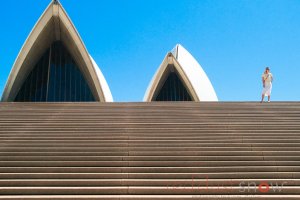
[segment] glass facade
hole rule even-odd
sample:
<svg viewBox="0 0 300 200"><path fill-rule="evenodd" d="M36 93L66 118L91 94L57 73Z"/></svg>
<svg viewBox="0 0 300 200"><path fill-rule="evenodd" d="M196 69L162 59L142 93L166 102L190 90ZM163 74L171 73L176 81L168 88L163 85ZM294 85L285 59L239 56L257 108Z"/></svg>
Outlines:
<svg viewBox="0 0 300 200"><path fill-rule="evenodd" d="M20 89L14 101L21 102L74 102L95 101L90 89L86 81L74 60L64 46L62 42L58 41L52 44L50 48L46 51L39 61L30 73Z"/></svg>
<svg viewBox="0 0 300 200"><path fill-rule="evenodd" d="M192 101L191 97L182 82L179 78L176 72L171 72L168 76L162 87L159 92L156 98L154 98L154 101Z"/></svg>

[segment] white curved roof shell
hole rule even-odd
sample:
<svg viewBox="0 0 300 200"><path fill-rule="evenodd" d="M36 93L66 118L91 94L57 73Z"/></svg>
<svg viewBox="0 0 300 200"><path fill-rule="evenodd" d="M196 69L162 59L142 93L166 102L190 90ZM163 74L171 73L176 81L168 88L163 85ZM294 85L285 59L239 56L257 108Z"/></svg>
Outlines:
<svg viewBox="0 0 300 200"><path fill-rule="evenodd" d="M162 63L158 69L149 85L144 97L144 101L150 102L155 98L166 78L170 69L167 68L171 65L174 67L177 73L191 96L193 101L218 101L218 99L214 89L209 79L204 71L200 65L195 59L185 48L178 44L174 48L171 53L168 53Z"/></svg>
<svg viewBox="0 0 300 200"><path fill-rule="evenodd" d="M2 96L2 101L13 101L26 78L40 58L45 50L55 41L61 40L78 65L89 86L96 101L107 102L113 101L113 99L110 90L104 77L97 65L89 54L75 27L59 2L52 1L42 15L29 35L18 55L11 71Z"/></svg>
<svg viewBox="0 0 300 200"><path fill-rule="evenodd" d="M111 93L110 90L110 89L106 81L104 76L100 70L100 69L97 64L91 56L90 57L90 58L93 64L94 69L96 72L98 79L100 83L101 88L105 98L105 102L113 102L113 98Z"/></svg>

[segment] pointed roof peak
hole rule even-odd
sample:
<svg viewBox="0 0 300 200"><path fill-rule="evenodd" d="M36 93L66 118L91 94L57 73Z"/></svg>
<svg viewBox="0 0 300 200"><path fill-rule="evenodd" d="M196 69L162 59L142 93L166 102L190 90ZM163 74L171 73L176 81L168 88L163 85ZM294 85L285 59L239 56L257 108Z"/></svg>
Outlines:
<svg viewBox="0 0 300 200"><path fill-rule="evenodd" d="M60 4L59 0L52 0L52 3L56 5L59 4Z"/></svg>
<svg viewBox="0 0 300 200"><path fill-rule="evenodd" d="M183 46L181 44L177 43L173 49L172 49L170 53L172 53L175 58L178 59L178 54L179 48L183 48Z"/></svg>
<svg viewBox="0 0 300 200"><path fill-rule="evenodd" d="M178 47L182 47L183 46L179 43L176 44L177 49Z"/></svg>
<svg viewBox="0 0 300 200"><path fill-rule="evenodd" d="M169 52L177 59L178 53L178 44L174 45L176 46Z"/></svg>

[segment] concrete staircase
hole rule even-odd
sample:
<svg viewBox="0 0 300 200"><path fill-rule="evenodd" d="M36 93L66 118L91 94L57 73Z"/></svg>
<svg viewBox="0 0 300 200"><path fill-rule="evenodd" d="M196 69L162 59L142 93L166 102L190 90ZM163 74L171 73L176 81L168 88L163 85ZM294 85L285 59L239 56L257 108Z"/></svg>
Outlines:
<svg viewBox="0 0 300 200"><path fill-rule="evenodd" d="M227 199L234 200L246 199L267 200L300 199L300 102L244 103L240 102L216 103L178 103L156 102L153 103L0 103L0 199L104 199L190 199L213 200Z"/></svg>

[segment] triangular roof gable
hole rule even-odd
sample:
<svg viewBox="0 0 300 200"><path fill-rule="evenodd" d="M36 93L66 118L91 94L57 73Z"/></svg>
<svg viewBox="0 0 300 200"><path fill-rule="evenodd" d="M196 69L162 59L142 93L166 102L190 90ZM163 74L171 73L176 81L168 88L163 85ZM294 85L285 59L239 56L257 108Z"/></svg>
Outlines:
<svg viewBox="0 0 300 200"><path fill-rule="evenodd" d="M162 84L166 77L166 73L171 64L173 65L177 73L184 84L193 101L218 101L216 94L212 85L206 74L198 62L194 59L192 55L180 45L176 45L172 52L167 54L162 63L158 69L149 85L144 97L144 101L153 101L160 89Z"/></svg>
<svg viewBox="0 0 300 200"><path fill-rule="evenodd" d="M182 82L186 89L190 95L193 101L198 101L197 97L191 86L191 84L189 81L182 68L172 53L168 53L165 57L163 61L152 80L147 91L144 101L154 101L155 98L158 94L168 76L172 71L176 71L176 73L178 77Z"/></svg>
<svg viewBox="0 0 300 200"><path fill-rule="evenodd" d="M100 70L88 53L85 46L80 37L75 27L60 3L57 1L52 1L46 9L35 25L25 42L18 55L11 71L2 96L2 101L13 101L24 81L45 50L55 41L61 40L77 63L87 82L96 100L102 102L113 101L112 96L105 79Z"/></svg>

